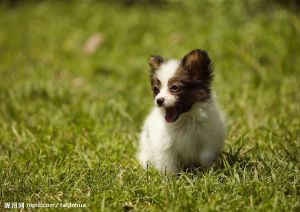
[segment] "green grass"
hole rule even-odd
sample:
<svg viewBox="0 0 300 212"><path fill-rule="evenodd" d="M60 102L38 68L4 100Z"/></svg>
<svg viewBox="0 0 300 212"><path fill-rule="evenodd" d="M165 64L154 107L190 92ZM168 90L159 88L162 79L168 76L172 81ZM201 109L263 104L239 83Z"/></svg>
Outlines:
<svg viewBox="0 0 300 212"><path fill-rule="evenodd" d="M235 1L220 3L212 1L186 1L182 3L175 1L164 4L135 4L128 6L90 1L77 1L70 3L58 1L20 4L10 7L2 2L0 7L0 211L5 202L46 203L86 203L89 210L122 210L205 211L299 211L300 191L299 179L300 115L300 13L273 3L268 4L257 1L248 4ZM206 49L215 65L214 88L226 117L228 128L226 143L217 165L206 172L187 173L183 172L177 177L164 176L151 169L145 171L140 168L135 157L141 125L152 104L147 57L151 54L159 54L167 58L180 58L189 51L196 48ZM87 55L82 49L87 38L99 32L103 40L96 52Z"/></svg>

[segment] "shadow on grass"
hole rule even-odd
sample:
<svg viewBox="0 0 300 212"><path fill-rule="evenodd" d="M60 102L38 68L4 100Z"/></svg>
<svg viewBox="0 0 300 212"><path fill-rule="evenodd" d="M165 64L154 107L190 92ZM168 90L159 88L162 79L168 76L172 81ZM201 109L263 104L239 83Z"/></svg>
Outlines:
<svg viewBox="0 0 300 212"><path fill-rule="evenodd" d="M245 152L241 152L243 145L236 149L231 148L226 152L221 152L213 165L209 170L205 170L201 167L189 168L184 169L184 173L185 172L193 174L196 174L200 172L203 173L210 170L223 172L225 174L232 175L232 169L234 166L238 166L240 168L245 168L249 161L249 157L245 155L247 152L252 150L254 148L249 149L245 154Z"/></svg>
<svg viewBox="0 0 300 212"><path fill-rule="evenodd" d="M233 170L237 168L242 169L247 168L245 167L249 165L249 159L250 159L245 153L241 152L241 150L243 146L241 146L241 147L235 150L231 148L230 148L228 152L221 152L215 163L212 168L213 168L214 171L218 171L223 173L224 174L229 176L233 176L234 171Z"/></svg>
<svg viewBox="0 0 300 212"><path fill-rule="evenodd" d="M239 164L240 167L243 167L249 160L249 156L248 158L245 154L241 153L241 150L243 146L241 146L236 150L230 148L228 152L221 152L212 168L216 169L214 170L227 169L237 164Z"/></svg>

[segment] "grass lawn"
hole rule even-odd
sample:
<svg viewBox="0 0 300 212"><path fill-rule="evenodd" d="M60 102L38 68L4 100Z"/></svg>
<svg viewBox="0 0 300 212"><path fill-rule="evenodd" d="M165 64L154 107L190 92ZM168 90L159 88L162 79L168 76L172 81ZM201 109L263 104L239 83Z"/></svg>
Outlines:
<svg viewBox="0 0 300 212"><path fill-rule="evenodd" d="M87 0L89 1L41 1L37 3L22 3L11 6L0 1L0 210L4 208L4 203L24 202L25 206L30 203L68 203L87 204L86 210L97 211L117 210L208 211L300 211L300 176L299 172L300 136L300 11L267 1L223 1L171 1L164 3L123 4ZM216 166L205 172L188 173L183 172L177 177L161 175L152 169L142 170L135 157L140 129L144 119L153 104L147 59L150 54L159 54L167 58L179 58L194 48L206 49L215 65L215 77L213 85L221 107L225 114L228 130L225 145ZM94 44L92 50L87 50L86 44L91 35L98 40L99 46Z"/></svg>

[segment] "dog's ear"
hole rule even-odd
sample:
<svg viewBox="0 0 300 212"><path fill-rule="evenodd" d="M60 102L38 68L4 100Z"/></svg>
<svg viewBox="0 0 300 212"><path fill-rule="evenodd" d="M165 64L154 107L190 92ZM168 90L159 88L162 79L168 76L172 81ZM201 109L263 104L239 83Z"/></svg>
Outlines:
<svg viewBox="0 0 300 212"><path fill-rule="evenodd" d="M200 80L206 82L206 83L210 83L212 79L212 67L210 62L210 58L208 56L206 51L198 49L195 49L190 52L186 55L184 57L181 62L185 70L189 72L190 76L194 79Z"/></svg>
<svg viewBox="0 0 300 212"><path fill-rule="evenodd" d="M149 64L151 68L152 73L153 72L159 68L159 67L164 61L162 57L157 55L151 55L148 59Z"/></svg>

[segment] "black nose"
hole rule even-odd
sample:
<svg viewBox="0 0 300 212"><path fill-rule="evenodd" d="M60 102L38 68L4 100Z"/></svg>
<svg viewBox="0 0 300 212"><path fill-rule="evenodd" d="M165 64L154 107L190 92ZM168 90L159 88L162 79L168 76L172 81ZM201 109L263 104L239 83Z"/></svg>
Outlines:
<svg viewBox="0 0 300 212"><path fill-rule="evenodd" d="M158 98L156 101L159 106L162 106L164 102L164 98Z"/></svg>

